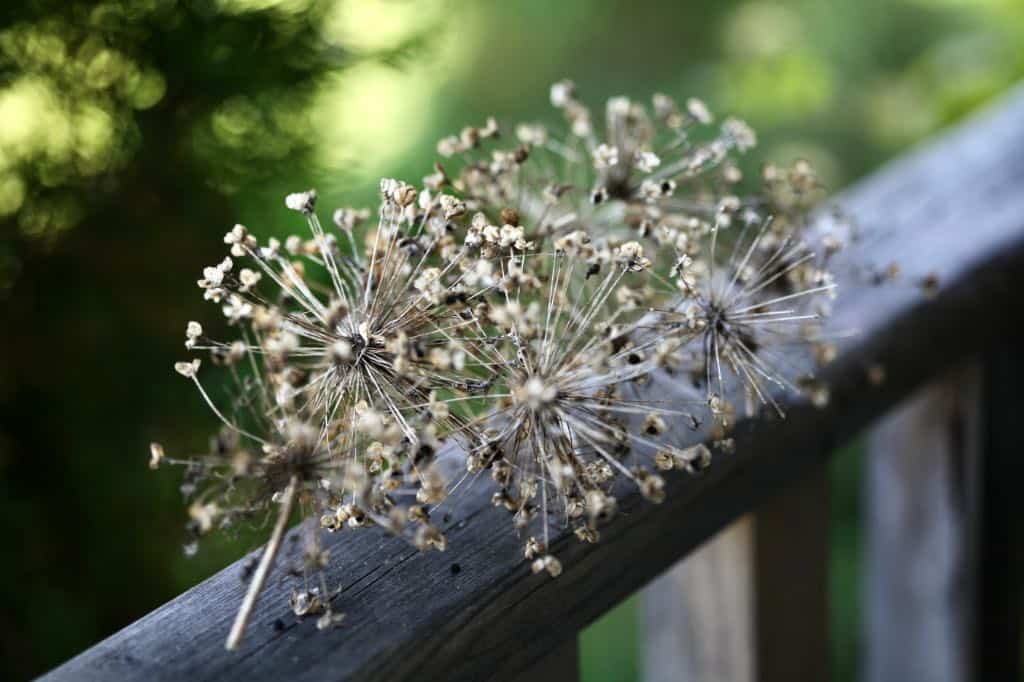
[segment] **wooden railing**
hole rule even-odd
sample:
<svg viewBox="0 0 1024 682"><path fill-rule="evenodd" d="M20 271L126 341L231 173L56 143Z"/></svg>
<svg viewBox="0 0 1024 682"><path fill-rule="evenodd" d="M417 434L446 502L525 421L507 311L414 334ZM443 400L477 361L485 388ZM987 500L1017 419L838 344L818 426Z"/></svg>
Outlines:
<svg viewBox="0 0 1024 682"><path fill-rule="evenodd" d="M889 165L848 192L840 201L864 232L840 275L840 295L831 324L857 332L842 339L838 358L826 371L832 399L823 410L798 400L785 420L746 420L736 428L736 454L718 456L704 476L670 478L666 502L656 506L629 495L597 545L580 545L567 532L552 543L566 570L557 580L531 573L504 515L491 507L487 485L465 494L447 525L448 552L420 554L402 542L373 532L341 533L328 539L333 558L327 581L345 587L339 601L347 625L324 633L285 614L289 581L272 581L239 651L225 652L223 641L244 590L239 562L46 675L50 680L201 679L403 680L570 679L577 676L575 639L582 628L668 570L645 594L645 674L649 680L825 680L829 674L826 607L827 491L824 466L831 452L870 426L868 469L865 673L868 680L1013 680L1020 673L1022 468L1024 453L1021 340L1024 318L1024 91L1017 92L941 139ZM896 281L878 286L870 272L896 262L903 273ZM656 376L654 390L671 391L671 381Z"/></svg>

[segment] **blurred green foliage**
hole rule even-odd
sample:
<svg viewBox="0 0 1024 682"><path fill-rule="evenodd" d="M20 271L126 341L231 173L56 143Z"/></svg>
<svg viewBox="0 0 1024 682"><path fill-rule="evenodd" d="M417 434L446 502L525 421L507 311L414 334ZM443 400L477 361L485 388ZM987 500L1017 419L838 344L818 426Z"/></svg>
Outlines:
<svg viewBox="0 0 1024 682"><path fill-rule="evenodd" d="M697 0L682 2L516 0L499 4L457 0L7 0L0 10L0 515L8 556L0 567L0 678L17 679L42 672L174 596L254 545L251 537L211 544L192 561L180 553L182 516L173 475L146 470L146 444L157 437L174 453L200 446L213 424L188 385L172 373L187 319L211 321L192 280L222 253L221 235L236 221L264 235L300 229L282 207L285 192L316 186L326 208L340 202L369 202L381 173L417 181L429 168L435 139L488 116L553 120L545 91L551 82L570 75L592 103L621 92L645 99L654 90L702 97L715 109L747 117L764 141L757 158L813 160L832 187L839 188L1005 89L1024 74L1024 4L1016 0ZM858 459L853 450L836 460L833 561L836 678L853 680L857 667ZM584 673L588 680L627 680L638 671L635 612L631 601L583 636Z"/></svg>

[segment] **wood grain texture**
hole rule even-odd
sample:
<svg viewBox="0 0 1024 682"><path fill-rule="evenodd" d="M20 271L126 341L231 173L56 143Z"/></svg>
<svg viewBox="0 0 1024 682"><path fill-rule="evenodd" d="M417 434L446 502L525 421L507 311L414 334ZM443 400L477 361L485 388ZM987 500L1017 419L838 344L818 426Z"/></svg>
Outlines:
<svg viewBox="0 0 1024 682"><path fill-rule="evenodd" d="M681 680L728 680L732 682L755 682L755 678L754 531L754 517L749 515L734 522L705 543L645 589L642 598L643 615L642 648L644 655L643 677L646 682L677 682Z"/></svg>
<svg viewBox="0 0 1024 682"><path fill-rule="evenodd" d="M875 426L869 440L866 510L868 543L866 680L870 682L968 682L972 680L1019 680L1022 673L1022 581L1024 577L1024 514L1018 487L1024 471L1020 454L1024 451L1024 432L1020 427L1020 387L1024 374L1016 350L1005 345L993 348L921 389Z"/></svg>
<svg viewBox="0 0 1024 682"><path fill-rule="evenodd" d="M580 668L578 638L572 637L528 669L518 674L513 682L571 682L579 679Z"/></svg>
<svg viewBox="0 0 1024 682"><path fill-rule="evenodd" d="M983 390L982 405L983 451L975 469L974 520L976 558L973 577L975 584L975 607L971 648L973 654L974 680L1024 680L1024 502L1019 485L1024 478L1024 432L1021 423L1021 387L1024 383L1024 365L1017 340L1013 339L984 355L981 360Z"/></svg>
<svg viewBox="0 0 1024 682"><path fill-rule="evenodd" d="M649 682L729 680L733 682L816 682L829 678L828 603L828 481L826 468L820 465L775 493L752 512L720 532L644 590L644 679Z"/></svg>
<svg viewBox="0 0 1024 682"><path fill-rule="evenodd" d="M753 588L756 679L762 682L818 682L829 679L828 572L829 522L828 472L826 466L816 466L807 474L779 492L756 510L754 517L754 579Z"/></svg>
<svg viewBox="0 0 1024 682"><path fill-rule="evenodd" d="M981 370L976 361L950 372L924 387L875 425L868 440L866 489L866 654L865 679L869 682L968 682L973 676L971 635L975 598L975 551L976 473L982 454Z"/></svg>
<svg viewBox="0 0 1024 682"><path fill-rule="evenodd" d="M602 542L586 547L564 533L551 544L567 568L558 581L531 574L521 557L521 540L511 531L507 516L489 506L490 490L483 484L466 493L447 527L449 552L420 555L401 542L372 532L341 533L328 539L333 558L328 581L345 587L338 603L350 625L318 634L312 622L294 623L284 606L290 585L273 579L239 651L225 654L222 643L243 592L238 564L223 571L51 672L49 680L282 679L304 680L513 679L744 512L827 457L834 448L927 378L994 340L1020 319L1019 293L1024 282L1024 96L1019 92L929 147L888 166L850 192L843 203L863 224L865 237L851 255L860 261L900 262L907 280L935 273L940 281L938 297L928 298L909 283L874 288L852 270L839 278L843 290L833 323L840 329L855 328L859 334L842 342L839 357L827 373L833 400L824 411L797 402L786 421L743 421L736 427L737 454L718 458L704 477L670 477L666 503L654 507L634 495L623 498L619 517L604 530ZM868 383L867 368L877 362L887 367L887 381L877 388ZM670 380L657 377L651 390L671 391Z"/></svg>

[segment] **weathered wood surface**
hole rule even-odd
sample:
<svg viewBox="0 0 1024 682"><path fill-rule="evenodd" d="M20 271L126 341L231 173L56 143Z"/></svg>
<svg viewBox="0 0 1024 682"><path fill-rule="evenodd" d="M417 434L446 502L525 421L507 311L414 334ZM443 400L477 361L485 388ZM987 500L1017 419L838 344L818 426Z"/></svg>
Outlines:
<svg viewBox="0 0 1024 682"><path fill-rule="evenodd" d="M1018 680L1024 670L1021 649L1024 567L1024 508L1018 488L1023 473L1024 431L1020 427L1020 385L1024 375L1017 351L1012 342L993 348L920 390L874 427L869 442L867 487L866 676L868 682L968 682L972 680Z"/></svg>
<svg viewBox="0 0 1024 682"><path fill-rule="evenodd" d="M653 507L634 495L622 500L620 516L603 531L602 543L584 547L566 533L552 543L567 569L557 581L531 574L521 557L521 540L512 533L505 515L490 507L486 485L466 495L448 527L449 551L420 555L401 542L371 532L343 533L329 539L334 555L328 582L345 586L339 604L350 624L334 631L317 633L312 622L294 623L284 608L289 584L272 582L238 652L225 654L222 643L243 592L236 564L49 673L49 680L281 678L316 681L346 679L509 679L541 660L601 614L655 577L722 527L824 459L834 448L919 384L1019 323L1024 275L1024 93L1018 93L931 146L892 164L851 191L843 203L863 224L866 237L854 252L860 262L900 262L906 281L935 273L940 281L938 296L929 299L910 283L874 287L852 273L840 279L843 292L836 309L836 328L857 327L858 335L842 342L838 359L827 371L833 398L826 410L797 403L786 421L747 421L737 425L737 455L719 457L704 477L671 477L666 503ZM888 379L879 387L868 381L868 367L884 365ZM656 380L654 390L670 390L667 380Z"/></svg>
<svg viewBox="0 0 1024 682"><path fill-rule="evenodd" d="M819 682L830 678L828 610L828 560L829 518L828 473L825 465L818 465L806 475L778 493L757 509L754 518L754 573L755 679L761 682Z"/></svg>
<svg viewBox="0 0 1024 682"><path fill-rule="evenodd" d="M526 670L518 674L512 682L569 682L579 679L580 662L579 655L578 637L571 637L549 654Z"/></svg>
<svg viewBox="0 0 1024 682"><path fill-rule="evenodd" d="M747 515L731 524L701 546L644 590L642 600L643 615L642 648L644 658L643 677L646 682L677 682L681 680L728 680L732 682L755 682L754 567L754 517Z"/></svg>
<svg viewBox="0 0 1024 682"><path fill-rule="evenodd" d="M975 476L982 454L981 367L975 362L952 371L922 388L874 427L868 440L866 493L866 652L865 679L869 682L969 682L973 677L971 634L975 602L974 563L976 488Z"/></svg>
<svg viewBox="0 0 1024 682"><path fill-rule="evenodd" d="M1013 336L1000 347L986 353L982 360L982 456L976 463L974 475L973 508L976 556L974 561L975 605L972 623L971 649L976 680L1024 680L1024 500L1020 488L1024 475L1024 430L1021 423L1021 388L1024 383L1024 370L1018 336Z"/></svg>
<svg viewBox="0 0 1024 682"><path fill-rule="evenodd" d="M829 678L828 603L828 477L823 464L781 489L746 516L719 533L646 588L643 594L644 629L642 638L645 682L674 682L678 680L727 680L734 682L818 682Z"/></svg>

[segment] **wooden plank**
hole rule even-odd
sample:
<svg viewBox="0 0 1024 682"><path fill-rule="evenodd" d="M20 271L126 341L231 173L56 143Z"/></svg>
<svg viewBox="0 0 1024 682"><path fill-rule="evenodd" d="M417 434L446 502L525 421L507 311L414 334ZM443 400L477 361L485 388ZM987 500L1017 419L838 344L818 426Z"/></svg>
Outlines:
<svg viewBox="0 0 1024 682"><path fill-rule="evenodd" d="M836 447L920 383L1020 323L1019 289L1024 282L1024 129L1024 96L1019 92L943 140L892 165L851 191L843 203L864 225L866 237L852 255L860 262L900 262L909 278L938 277L938 296L928 297L912 285L873 286L853 268L839 279L844 290L833 321L840 329L856 328L859 335L844 340L827 375L833 397L826 410L796 403L787 421L743 421L736 427L737 454L718 458L702 478L670 477L666 503L652 507L633 494L621 500L621 513L595 546L582 546L566 533L551 542L566 570L556 581L531 573L521 560L521 540L509 530L505 516L491 508L486 485L467 492L447 528L449 552L420 555L401 542L372 532L341 533L327 540L333 559L327 578L345 588L338 605L347 615L348 626L317 634L313 622L294 623L283 609L289 585L272 581L238 652L223 653L223 639L241 597L240 564L225 570L50 673L49 679L218 679L234 675L254 679L510 679L659 574L721 528L821 462ZM884 365L887 380L879 387L868 381L868 367ZM656 376L651 390L672 391L670 379Z"/></svg>
<svg viewBox="0 0 1024 682"><path fill-rule="evenodd" d="M817 682L829 679L828 576L828 481L827 467L819 466L758 508L755 515L754 588L756 647L756 679L765 682Z"/></svg>
<svg viewBox="0 0 1024 682"><path fill-rule="evenodd" d="M646 681L701 680L815 682L829 678L827 593L828 523L828 479L824 467L819 467L761 504L754 513L734 523L679 563L643 592L645 673Z"/></svg>
<svg viewBox="0 0 1024 682"><path fill-rule="evenodd" d="M579 654L578 637L571 637L559 647L534 664L515 678L515 682L572 682L580 678Z"/></svg>
<svg viewBox="0 0 1024 682"><path fill-rule="evenodd" d="M976 523L975 600L976 609L972 644L974 680L1024 680L1024 532L1024 504L1019 486L1024 477L1024 430L1021 423L1021 387L1024 380L1024 367L1016 344L1006 344L986 354L983 361L983 423L984 457L977 462L975 506Z"/></svg>
<svg viewBox="0 0 1024 682"><path fill-rule="evenodd" d="M992 351L924 388L880 423L870 437L868 488L868 620L867 679L873 682L906 681L965 682L971 680L1020 680L1024 533L1017 483L1024 474L1020 463L1024 442L1019 422L1019 382L1024 376L1012 350L1004 348Z"/></svg>
<svg viewBox="0 0 1024 682"><path fill-rule="evenodd" d="M755 681L753 575L754 555L754 518L746 515L723 530L651 584L642 595L643 624L642 647L644 654L643 676L647 682L676 682L680 680L729 680L733 682L751 682Z"/></svg>
<svg viewBox="0 0 1024 682"><path fill-rule="evenodd" d="M970 642L974 600L973 541L975 530L971 523L973 476L981 456L981 371L974 362L952 372L926 386L881 421L870 434L868 447L866 513L867 542L866 619L867 626L866 679L870 682L964 682L973 679Z"/></svg>

